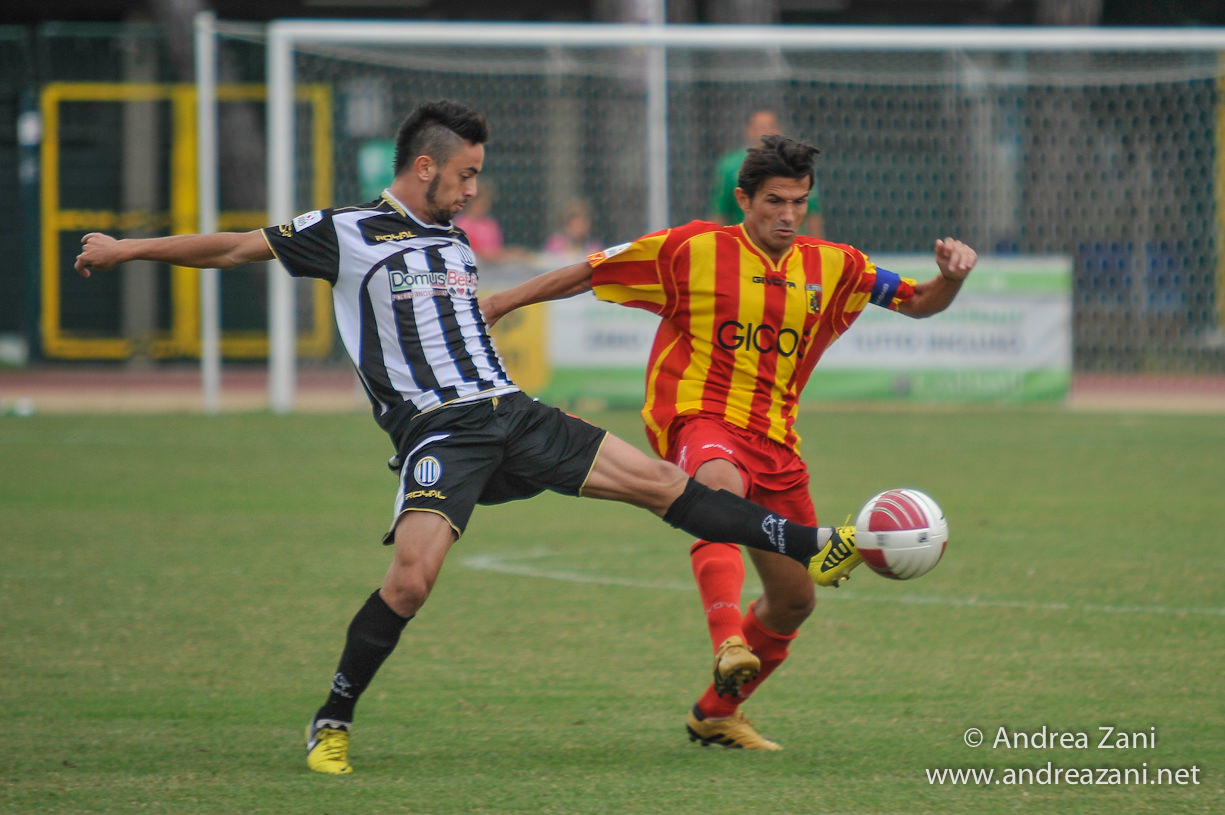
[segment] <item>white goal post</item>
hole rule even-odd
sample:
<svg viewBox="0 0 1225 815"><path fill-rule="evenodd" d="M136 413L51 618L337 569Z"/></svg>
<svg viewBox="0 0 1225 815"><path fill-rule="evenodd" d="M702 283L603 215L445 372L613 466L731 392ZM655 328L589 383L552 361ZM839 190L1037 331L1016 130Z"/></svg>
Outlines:
<svg viewBox="0 0 1225 815"><path fill-rule="evenodd" d="M364 49L397 48L397 59L421 50L452 49L456 61L487 49L523 49L530 53L551 55L542 72L568 71L566 60L555 57L562 50L626 52L637 59L643 104L639 143L626 143L623 149L640 153L642 200L622 202L642 214L637 233L666 226L677 213L669 194L671 165L677 155L670 127L670 53L750 55L776 67L762 72L762 83L788 74L780 54L812 56L879 52L903 59L923 53L950 55L957 65L960 55L1059 54L1099 55L1196 54L1218 65L1217 81L1224 82L1216 55L1225 52L1225 29L1165 29L926 27L833 27L732 25L460 23L402 21L277 20L266 27L268 222L285 223L300 210L294 100L299 77L295 61L302 53L325 54L347 64L360 63ZM269 281L270 405L275 412L292 411L295 391L294 298L292 283L284 274L272 274ZM957 81L971 87L978 83L1005 85L1031 81L1006 69L982 71L973 59L965 59ZM1141 64L1134 82L1164 83L1166 75L1154 70L1149 80ZM198 42L216 29L206 20L198 25ZM203 91L208 89L207 65L197 75ZM217 342L207 323L217 317L209 315L203 330L210 343ZM1059 75L1053 74L1036 81L1059 84ZM207 205L215 210L215 198L207 203L202 192L201 216ZM1213 261L1213 274L1220 274L1220 261ZM201 136L201 148L214 143ZM867 87L880 80L868 77Z"/></svg>

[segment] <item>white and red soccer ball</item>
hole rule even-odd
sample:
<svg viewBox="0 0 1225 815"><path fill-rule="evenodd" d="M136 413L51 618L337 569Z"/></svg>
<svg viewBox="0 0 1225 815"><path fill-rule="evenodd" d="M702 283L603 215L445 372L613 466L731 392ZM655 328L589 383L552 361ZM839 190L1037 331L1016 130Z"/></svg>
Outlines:
<svg viewBox="0 0 1225 815"><path fill-rule="evenodd" d="M931 497L921 491L910 488L898 488L884 491L872 497L861 510L856 522L855 543L863 562L878 574L892 579L905 580L921 576L935 567L942 557L948 541L948 525L942 510Z"/></svg>

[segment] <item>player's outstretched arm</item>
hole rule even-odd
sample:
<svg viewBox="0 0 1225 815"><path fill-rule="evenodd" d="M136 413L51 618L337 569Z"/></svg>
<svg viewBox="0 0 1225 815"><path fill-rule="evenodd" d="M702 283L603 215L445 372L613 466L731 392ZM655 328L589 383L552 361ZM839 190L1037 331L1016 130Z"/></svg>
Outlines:
<svg viewBox="0 0 1225 815"><path fill-rule="evenodd" d="M930 280L916 285L915 294L911 299L901 304L899 310L909 316L918 318L930 316L944 310L951 304L976 262L977 254L968 244L950 237L936 241L934 255L940 273Z"/></svg>
<svg viewBox="0 0 1225 815"><path fill-rule="evenodd" d="M164 262L180 266L200 268L229 268L246 263L272 260L274 255L260 229L245 233L225 232L203 235L179 235L145 239L118 239L102 233L88 233L82 237L82 252L77 256L74 267L81 276L89 277L92 271L106 271L126 261L141 260Z"/></svg>
<svg viewBox="0 0 1225 815"><path fill-rule="evenodd" d="M567 298L591 290L592 267L585 260L532 278L514 287L481 299L480 305L486 324L492 326L504 315L516 309L541 302Z"/></svg>

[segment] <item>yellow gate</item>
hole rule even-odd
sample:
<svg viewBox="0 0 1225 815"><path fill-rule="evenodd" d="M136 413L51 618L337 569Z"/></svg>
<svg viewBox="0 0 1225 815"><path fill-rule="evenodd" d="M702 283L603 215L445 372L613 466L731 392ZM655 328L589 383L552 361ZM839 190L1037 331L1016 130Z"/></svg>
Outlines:
<svg viewBox="0 0 1225 815"><path fill-rule="evenodd" d="M78 359L125 359L137 350L133 341L124 337L87 335L64 327L62 316L61 279L72 274L72 257L62 257L61 240L65 232L81 234L91 231L124 231L139 227L176 234L197 232L196 95L194 85L158 83L51 83L43 89L41 100L44 134L41 157L41 255L42 301L41 324L43 352L48 357ZM63 209L61 205L60 106L66 102L139 102L163 101L171 105L170 212ZM172 266L170 280L170 327L140 349L157 358L200 356L199 293L198 270ZM316 208L332 205L332 175L331 97L326 85L309 85L298 88L298 98L311 112L314 177L310 198ZM308 357L324 357L332 350L333 334L330 287L321 280L312 285L311 328L298 334L298 354ZM268 356L268 343L265 331L225 332L222 337L222 354L232 358L258 358ZM263 211L228 211L219 213L218 227L224 231L246 231L268 225ZM218 103L261 101L267 97L263 84L231 84L217 87Z"/></svg>

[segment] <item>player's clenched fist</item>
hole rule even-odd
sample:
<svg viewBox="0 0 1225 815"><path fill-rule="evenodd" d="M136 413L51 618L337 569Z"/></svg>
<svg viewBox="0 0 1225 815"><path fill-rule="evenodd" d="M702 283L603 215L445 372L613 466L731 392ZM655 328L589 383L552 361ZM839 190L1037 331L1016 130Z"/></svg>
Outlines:
<svg viewBox="0 0 1225 815"><path fill-rule="evenodd" d="M118 240L106 234L93 232L83 236L82 241L83 248L76 258L74 265L75 270L84 277L89 277L94 269L102 271L109 270L122 261L118 251Z"/></svg>
<svg viewBox="0 0 1225 815"><path fill-rule="evenodd" d="M977 253L967 244L950 236L936 241L935 250L935 259L941 274L945 279L955 281L964 280L976 263Z"/></svg>

